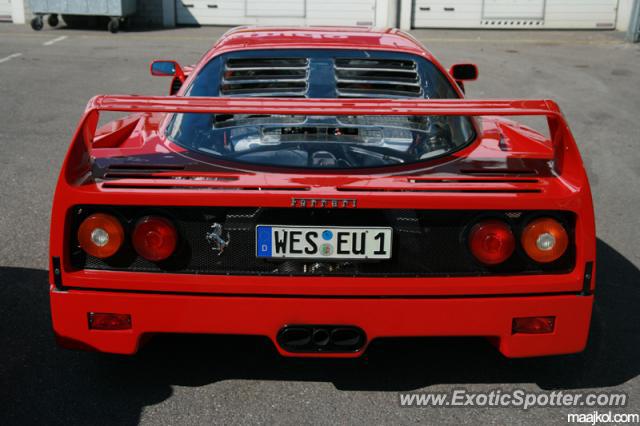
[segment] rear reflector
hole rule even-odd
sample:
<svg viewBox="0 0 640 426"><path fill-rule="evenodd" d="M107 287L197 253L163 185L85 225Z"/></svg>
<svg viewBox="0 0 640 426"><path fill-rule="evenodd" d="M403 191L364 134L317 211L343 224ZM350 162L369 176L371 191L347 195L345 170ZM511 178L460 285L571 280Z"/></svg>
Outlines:
<svg viewBox="0 0 640 426"><path fill-rule="evenodd" d="M105 313L99 313L89 312L88 317L89 329L100 330L126 330L132 328L131 315L127 314Z"/></svg>
<svg viewBox="0 0 640 426"><path fill-rule="evenodd" d="M518 333L529 334L538 334L551 333L554 331L555 321L555 317L551 316L546 317L528 317L514 318L512 322L512 333L514 334Z"/></svg>

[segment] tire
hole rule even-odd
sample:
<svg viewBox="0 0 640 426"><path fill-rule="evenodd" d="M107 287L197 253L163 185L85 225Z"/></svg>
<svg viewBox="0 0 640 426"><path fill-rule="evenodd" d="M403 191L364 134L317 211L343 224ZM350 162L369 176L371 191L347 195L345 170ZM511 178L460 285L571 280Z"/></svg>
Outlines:
<svg viewBox="0 0 640 426"><path fill-rule="evenodd" d="M49 26L54 27L58 26L59 22L59 19L57 14L52 14L50 15L49 16L47 22Z"/></svg>
<svg viewBox="0 0 640 426"><path fill-rule="evenodd" d="M119 30L120 25L119 20L118 18L112 18L109 22L107 27L110 32L114 34L118 32Z"/></svg>
<svg viewBox="0 0 640 426"><path fill-rule="evenodd" d="M32 29L36 31L41 31L44 25L43 19L41 16L37 16L33 18L30 23Z"/></svg>

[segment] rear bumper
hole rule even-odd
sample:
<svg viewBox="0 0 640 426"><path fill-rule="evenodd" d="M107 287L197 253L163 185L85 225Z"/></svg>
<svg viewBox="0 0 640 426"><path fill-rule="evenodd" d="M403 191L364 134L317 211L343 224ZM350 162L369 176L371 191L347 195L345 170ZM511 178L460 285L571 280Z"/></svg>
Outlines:
<svg viewBox="0 0 640 426"><path fill-rule="evenodd" d="M285 351L276 342L276 334L286 324L331 324L357 326L366 332L368 343L377 338L387 337L434 336L485 336L494 342L500 352L508 357L524 357L582 352L586 344L594 296L572 295L444 297L326 297L185 295L79 290L60 291L51 289L51 302L53 325L58 341L62 346L133 355L137 351L143 336L156 333L193 333L263 335L270 338L280 353L287 356L302 356ZM119 331L89 330L87 316L89 312L127 313L132 316L132 329ZM556 316L555 332L548 334L512 334L512 318L529 316ZM365 351L366 345L360 352L345 354L311 354L305 356L356 357Z"/></svg>

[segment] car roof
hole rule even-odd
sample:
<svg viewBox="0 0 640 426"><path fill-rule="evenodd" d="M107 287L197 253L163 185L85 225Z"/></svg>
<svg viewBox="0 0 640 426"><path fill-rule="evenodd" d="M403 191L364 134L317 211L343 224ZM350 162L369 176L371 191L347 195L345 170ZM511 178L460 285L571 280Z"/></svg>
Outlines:
<svg viewBox="0 0 640 426"><path fill-rule="evenodd" d="M205 57L209 59L219 54L231 51L244 50L286 48L301 48L362 49L383 50L416 54L433 61L433 56L414 38L410 35L397 29L364 27L337 27L321 26L299 27L254 27L249 26L234 28L225 33Z"/></svg>

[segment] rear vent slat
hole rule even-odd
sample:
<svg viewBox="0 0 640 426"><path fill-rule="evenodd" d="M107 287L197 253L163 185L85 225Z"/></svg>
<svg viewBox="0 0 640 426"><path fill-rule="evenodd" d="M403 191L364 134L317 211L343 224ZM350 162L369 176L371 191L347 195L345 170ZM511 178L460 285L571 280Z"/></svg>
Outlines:
<svg viewBox="0 0 640 426"><path fill-rule="evenodd" d="M286 79L286 81L282 81L285 79L279 78L248 78L246 79L236 79L228 81L234 85L245 85L265 83L266 84L276 83L279 84L286 85L297 82L305 83L307 79L301 78L303 79Z"/></svg>
<svg viewBox="0 0 640 426"><path fill-rule="evenodd" d="M422 85L415 61L405 60L375 59L344 59L340 58L335 60L334 67L337 93L339 97L419 97L423 94Z"/></svg>
<svg viewBox="0 0 640 426"><path fill-rule="evenodd" d="M400 68L390 68L368 67L364 67L350 66L346 67L337 65L337 61L334 69L341 71L352 71L384 73L403 74L401 73L408 74L415 74L415 68L408 69Z"/></svg>
<svg viewBox="0 0 640 426"><path fill-rule="evenodd" d="M414 70L386 70L388 69L375 70L364 68L359 68L353 69L336 67L336 73L339 73L341 81L352 79L360 81L362 79L374 81L388 81L396 83L414 83L419 84L419 79Z"/></svg>
<svg viewBox="0 0 640 426"><path fill-rule="evenodd" d="M539 183L539 179L523 178L518 179L514 178L507 179L501 178L486 179L466 178L416 178L412 179L408 179L408 182L419 184L439 184L437 183L446 184L458 183L471 184L481 184L520 183Z"/></svg>
<svg viewBox="0 0 640 426"><path fill-rule="evenodd" d="M137 189L160 190L217 190L240 191L289 191L293 192L302 191L309 191L309 187L297 185L265 185L245 184L237 182L213 179L200 180L192 179L159 179L153 178L141 179L129 178L127 179L108 180L101 183L103 189Z"/></svg>
<svg viewBox="0 0 640 426"><path fill-rule="evenodd" d="M160 179L175 180L198 181L213 181L226 182L239 180L237 176L213 176L191 175L180 175L157 173L146 173L140 172L136 173L130 172L109 172L104 175L103 179L107 180L124 179Z"/></svg>
<svg viewBox="0 0 640 426"><path fill-rule="evenodd" d="M308 64L308 58L233 58L227 60L226 64L228 69L235 69L264 68L291 68L298 67L305 68Z"/></svg>
<svg viewBox="0 0 640 426"><path fill-rule="evenodd" d="M483 193L487 194L524 193L539 193L543 192L544 185L539 179L510 177L506 178L498 178L484 177L480 179L452 177L412 177L396 181L383 181L365 186L353 185L346 185L338 187L338 191L347 192L397 192L410 193L414 192L437 193Z"/></svg>
<svg viewBox="0 0 640 426"><path fill-rule="evenodd" d="M462 169L461 173L470 175L489 176L514 175L531 176L537 174L535 170L523 169L517 170L519 169Z"/></svg>
<svg viewBox="0 0 640 426"><path fill-rule="evenodd" d="M279 96L302 97L306 95L308 89L309 69L309 60L305 58L245 58L241 59L229 59L226 63L220 90L222 96Z"/></svg>
<svg viewBox="0 0 640 426"><path fill-rule="evenodd" d="M118 180L128 182L135 180L147 181L151 179L156 180L160 179L164 180L187 181L207 181L230 182L239 180L240 176L236 174L222 173L205 173L197 171L191 171L185 170L185 167L180 165L157 165L113 164L108 166L104 172L99 176L99 180L104 180L111 181Z"/></svg>
<svg viewBox="0 0 640 426"><path fill-rule="evenodd" d="M407 70L411 70L415 71L416 67L416 63L412 60L379 59L360 59L338 58L335 62L336 67L355 68L382 69Z"/></svg>
<svg viewBox="0 0 640 426"><path fill-rule="evenodd" d="M347 188L341 187L336 189L341 192L377 192L400 193L469 193L500 194L527 193L541 193L543 189L539 188L471 188L467 187L435 188L382 188L360 187L351 187Z"/></svg>
<svg viewBox="0 0 640 426"><path fill-rule="evenodd" d="M112 164L107 168L110 170L117 170L138 171L142 170L147 171L151 170L160 172L161 171L167 171L184 170L185 167L181 165L175 165L153 164Z"/></svg>
<svg viewBox="0 0 640 426"><path fill-rule="evenodd" d="M361 84L370 85L393 86L400 86L415 87L420 92L420 85L419 83L394 80L389 79L385 80L381 79L342 79L340 82L344 84ZM407 88L403 88L400 90L412 90Z"/></svg>

